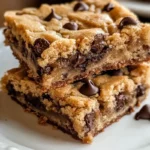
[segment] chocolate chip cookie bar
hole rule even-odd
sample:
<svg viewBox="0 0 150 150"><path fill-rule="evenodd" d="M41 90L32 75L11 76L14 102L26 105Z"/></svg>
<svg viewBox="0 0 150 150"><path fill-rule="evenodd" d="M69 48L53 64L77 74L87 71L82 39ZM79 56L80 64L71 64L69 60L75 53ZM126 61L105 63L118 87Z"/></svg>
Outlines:
<svg viewBox="0 0 150 150"><path fill-rule="evenodd" d="M21 68L11 70L3 77L2 81L2 85L3 89L7 91L11 98L27 109L27 110L35 113L40 119L40 123L44 123L47 122L53 124L63 131L64 131L76 138L79 139L85 143L92 143L93 137L103 130L107 126L118 120L124 115L132 111L135 105L145 99L150 83L149 77L150 75L150 65L146 64L141 64L134 66L129 66L120 70L113 70L105 72L101 75L98 75L94 77L76 82L63 87L48 90L44 89L26 76L26 71Z"/></svg>
<svg viewBox="0 0 150 150"><path fill-rule="evenodd" d="M70 3L55 5L42 4L40 8L28 8L18 11L9 11L5 13L5 24L6 28L4 32L6 39L5 43L11 47L15 56L29 68L28 75L29 76L42 84L42 86L49 89L50 86L57 87L65 86L65 84L72 83L77 80L80 80L94 74L98 74L103 71L110 70L119 69L132 64L136 64L150 59L150 25L141 23L134 14L113 0L85 0L81 1L74 1Z"/></svg>

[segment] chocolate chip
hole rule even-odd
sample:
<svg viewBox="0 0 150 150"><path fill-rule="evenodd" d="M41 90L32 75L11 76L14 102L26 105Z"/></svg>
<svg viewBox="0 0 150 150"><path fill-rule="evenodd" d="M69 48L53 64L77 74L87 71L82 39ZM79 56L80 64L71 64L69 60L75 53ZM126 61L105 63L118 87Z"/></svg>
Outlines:
<svg viewBox="0 0 150 150"><path fill-rule="evenodd" d="M52 18L54 18L58 20L61 20L63 18L61 16L57 15L54 11L54 9L51 9L51 13L43 20L47 21L51 21Z"/></svg>
<svg viewBox="0 0 150 150"><path fill-rule="evenodd" d="M37 72L41 77L43 74L47 74L47 75L51 73L52 69L53 70L51 66L48 65L44 68L39 67L38 71Z"/></svg>
<svg viewBox="0 0 150 150"><path fill-rule="evenodd" d="M40 97L31 96L33 95L31 94L27 94L26 96L25 94L25 99L29 105L33 106L38 109L43 110L45 110L45 108L44 104L40 101Z"/></svg>
<svg viewBox="0 0 150 150"><path fill-rule="evenodd" d="M81 68L83 67L82 64L85 63L86 59L86 57L80 53L78 52L77 51L76 56L75 54L71 60L72 66L75 68L80 67L78 68L82 67Z"/></svg>
<svg viewBox="0 0 150 150"><path fill-rule="evenodd" d="M136 67L138 66L127 66L128 71L130 72L138 68Z"/></svg>
<svg viewBox="0 0 150 150"><path fill-rule="evenodd" d="M88 132L92 130L93 128L94 123L96 116L95 112L94 111L86 115L84 119L86 123L87 131Z"/></svg>
<svg viewBox="0 0 150 150"><path fill-rule="evenodd" d="M65 80L67 78L68 74L69 73L63 73L61 76L62 80Z"/></svg>
<svg viewBox="0 0 150 150"><path fill-rule="evenodd" d="M50 44L48 40L47 42L47 40L42 38L39 38L35 40L34 44L33 49L37 57L40 57L42 52L46 49L49 48Z"/></svg>
<svg viewBox="0 0 150 150"><path fill-rule="evenodd" d="M146 106L143 106L141 110L135 115L135 119L137 120L141 119L145 119L150 120L150 106L148 105L144 105Z"/></svg>
<svg viewBox="0 0 150 150"><path fill-rule="evenodd" d="M129 17L126 17L122 19L118 27L119 29L123 29L124 26L133 25L137 25L137 23L133 18Z"/></svg>
<svg viewBox="0 0 150 150"><path fill-rule="evenodd" d="M42 96L43 99L51 100L51 98L49 94L47 93L43 93Z"/></svg>
<svg viewBox="0 0 150 150"><path fill-rule="evenodd" d="M110 3L107 4L107 6L106 4L102 10L103 11L109 12L110 11L113 9L114 9L114 4Z"/></svg>
<svg viewBox="0 0 150 150"><path fill-rule="evenodd" d="M150 51L150 46L148 45L143 45L143 47L142 45L143 49L148 51L149 49Z"/></svg>
<svg viewBox="0 0 150 150"><path fill-rule="evenodd" d="M101 53L103 49L104 50L107 50L109 48L105 41L105 37L106 39L105 35L101 34L97 34L96 36L95 34L94 40L91 47L91 51L94 53Z"/></svg>
<svg viewBox="0 0 150 150"><path fill-rule="evenodd" d="M81 93L87 96L91 96L97 94L99 92L99 88L95 86L93 82L91 80L85 79L84 82L85 82L81 88L79 89L80 93Z"/></svg>
<svg viewBox="0 0 150 150"><path fill-rule="evenodd" d="M16 96L16 92L13 85L9 82L6 86L6 87L8 91L8 95L11 95Z"/></svg>
<svg viewBox="0 0 150 150"><path fill-rule="evenodd" d="M70 22L68 23L67 23L62 27L69 30L78 30L78 24L74 22Z"/></svg>
<svg viewBox="0 0 150 150"><path fill-rule="evenodd" d="M136 97L138 97L143 96L145 93L145 87L142 85L138 85L136 89L136 94L137 92Z"/></svg>
<svg viewBox="0 0 150 150"><path fill-rule="evenodd" d="M86 62L80 65L79 64L79 69L80 67L81 72L85 72L86 70L86 69L88 62L86 60Z"/></svg>
<svg viewBox="0 0 150 150"><path fill-rule="evenodd" d="M44 74L43 68L39 67L39 69L37 71L38 75L41 76Z"/></svg>
<svg viewBox="0 0 150 150"><path fill-rule="evenodd" d="M49 66L46 66L44 70L44 73L49 74L50 74L50 73L52 70L53 69Z"/></svg>
<svg viewBox="0 0 150 150"><path fill-rule="evenodd" d="M116 105L115 110L118 112L119 111L124 107L128 100L128 96L124 93L123 92L119 93L119 94L115 96L116 100Z"/></svg>
<svg viewBox="0 0 150 150"><path fill-rule="evenodd" d="M118 69L119 70L111 70L104 72L107 74L111 76L122 76L123 74L122 70Z"/></svg>
<svg viewBox="0 0 150 150"><path fill-rule="evenodd" d="M82 2L78 2L74 7L74 11L85 11L89 9L89 7L86 3Z"/></svg>
<svg viewBox="0 0 150 150"><path fill-rule="evenodd" d="M66 58L60 58L56 61L59 63L59 66L68 67L68 66L70 62L71 57L70 59Z"/></svg>

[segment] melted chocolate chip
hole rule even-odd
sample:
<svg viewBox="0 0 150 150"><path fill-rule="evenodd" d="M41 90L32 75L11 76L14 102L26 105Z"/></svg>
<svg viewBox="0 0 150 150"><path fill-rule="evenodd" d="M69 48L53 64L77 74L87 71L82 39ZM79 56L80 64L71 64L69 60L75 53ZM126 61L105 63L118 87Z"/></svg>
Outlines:
<svg viewBox="0 0 150 150"><path fill-rule="evenodd" d="M137 25L137 23L133 18L129 17L126 17L122 19L118 27L119 29L123 29L124 26L133 25Z"/></svg>
<svg viewBox="0 0 150 150"><path fill-rule="evenodd" d="M45 68L41 68L40 66L37 72L41 77L43 74L50 74L53 69L52 70L52 66L51 68L48 64Z"/></svg>
<svg viewBox="0 0 150 150"><path fill-rule="evenodd" d="M150 46L148 45L144 45L142 46L144 50L150 50Z"/></svg>
<svg viewBox="0 0 150 150"><path fill-rule="evenodd" d="M30 94L26 95L25 94L25 99L28 103L28 104L33 106L38 109L43 110L45 109L45 107L40 101L40 97L35 97Z"/></svg>
<svg viewBox="0 0 150 150"><path fill-rule="evenodd" d="M47 93L43 93L42 96L43 99L46 99L51 100L51 98L49 94Z"/></svg>
<svg viewBox="0 0 150 150"><path fill-rule="evenodd" d="M56 14L53 9L52 9L50 14L43 20L47 21L51 21L52 18L54 18L58 20L61 20L62 18L62 17Z"/></svg>
<svg viewBox="0 0 150 150"><path fill-rule="evenodd" d="M91 51L94 53L100 53L104 50L107 50L109 48L105 41L105 35L101 34L97 34L96 36L95 34L94 40L91 47Z"/></svg>
<svg viewBox="0 0 150 150"><path fill-rule="evenodd" d="M136 89L136 94L137 92L136 97L138 97L143 96L145 93L145 87L142 85L138 85Z"/></svg>
<svg viewBox="0 0 150 150"><path fill-rule="evenodd" d="M111 76L122 76L123 74L123 72L119 69L117 70L111 70L104 72L107 74Z"/></svg>
<svg viewBox="0 0 150 150"><path fill-rule="evenodd" d="M9 82L6 86L6 87L8 91L8 95L12 95L15 96L16 94L16 92L13 85L10 83Z"/></svg>
<svg viewBox="0 0 150 150"><path fill-rule="evenodd" d="M62 80L65 80L67 78L68 74L69 73L63 73L61 76Z"/></svg>
<svg viewBox="0 0 150 150"><path fill-rule="evenodd" d="M136 67L138 66L127 66L128 71L130 72L138 68Z"/></svg>
<svg viewBox="0 0 150 150"><path fill-rule="evenodd" d="M86 3L82 2L78 2L74 7L74 11L85 11L89 9L89 7Z"/></svg>
<svg viewBox="0 0 150 150"><path fill-rule="evenodd" d="M68 23L67 23L62 27L69 30L78 30L78 24L74 22L70 22Z"/></svg>
<svg viewBox="0 0 150 150"><path fill-rule="evenodd" d="M86 57L80 53L78 51L77 54L74 56L73 57L71 61L73 67L76 68L78 67L81 68L83 67L82 64L85 63L86 59Z"/></svg>
<svg viewBox="0 0 150 150"><path fill-rule="evenodd" d="M115 96L116 100L116 105L115 109L117 112L121 110L125 105L128 100L128 98L126 94L122 92L123 93L119 93L119 94Z"/></svg>
<svg viewBox="0 0 150 150"><path fill-rule="evenodd" d="M39 67L39 69L37 71L38 75L41 76L44 74L43 68Z"/></svg>
<svg viewBox="0 0 150 150"><path fill-rule="evenodd" d="M46 66L44 70L44 73L49 74L50 74L50 73L52 70L53 69L49 66Z"/></svg>
<svg viewBox="0 0 150 150"><path fill-rule="evenodd" d="M99 92L99 88L95 86L93 82L91 80L85 79L84 82L85 82L81 88L79 89L80 93L81 93L87 96L91 96L97 94Z"/></svg>
<svg viewBox="0 0 150 150"><path fill-rule="evenodd" d="M143 106L141 110L135 115L135 119L137 120L141 119L145 119L150 120L150 106L148 105L144 105L146 106Z"/></svg>
<svg viewBox="0 0 150 150"><path fill-rule="evenodd" d="M114 9L114 4L110 3L107 4L107 6L106 4L102 10L103 11L109 12L110 11L113 9Z"/></svg>
<svg viewBox="0 0 150 150"><path fill-rule="evenodd" d="M37 57L40 57L42 52L46 49L49 48L50 44L48 40L47 42L47 40L42 38L39 38L35 40L34 44L33 49Z"/></svg>
<svg viewBox="0 0 150 150"><path fill-rule="evenodd" d="M86 115L84 119L86 123L86 127L88 128L87 132L91 131L93 127L95 118L96 116L94 111L92 112L91 113Z"/></svg>

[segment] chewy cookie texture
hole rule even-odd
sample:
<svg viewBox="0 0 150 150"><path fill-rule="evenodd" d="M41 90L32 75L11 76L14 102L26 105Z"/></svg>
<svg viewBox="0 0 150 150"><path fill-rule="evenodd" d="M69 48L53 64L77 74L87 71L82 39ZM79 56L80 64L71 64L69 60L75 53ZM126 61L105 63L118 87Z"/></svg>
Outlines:
<svg viewBox="0 0 150 150"><path fill-rule="evenodd" d="M48 89L43 90L39 84L37 84L26 76L26 71L21 68L13 69L9 71L2 79L2 87L11 97L14 100L24 107L33 112L41 118L45 118L40 122L44 123L45 122L51 123L55 125L62 130L68 133L74 137L79 139L86 143L92 143L93 137L103 130L106 127L116 121L121 117L126 114L132 111L135 105L145 99L150 83L149 79L150 73L150 64L141 64L139 65L126 67L119 70L113 70L105 72L101 75L79 81L72 84L69 84L64 87L46 90Z"/></svg>
<svg viewBox="0 0 150 150"><path fill-rule="evenodd" d="M51 5L43 4L39 9L33 8L27 8L20 11L9 11L5 13L5 22L6 28L4 32L6 39L5 43L11 47L15 56L22 62L28 66L28 76L34 79L47 89L51 86L56 87L60 87L89 76L89 75L98 74L103 71L117 69L125 67L125 66L148 60L150 59L150 25L141 23L139 21L135 15L127 9L112 0L85 0L81 1L72 1L74 2L58 5Z"/></svg>

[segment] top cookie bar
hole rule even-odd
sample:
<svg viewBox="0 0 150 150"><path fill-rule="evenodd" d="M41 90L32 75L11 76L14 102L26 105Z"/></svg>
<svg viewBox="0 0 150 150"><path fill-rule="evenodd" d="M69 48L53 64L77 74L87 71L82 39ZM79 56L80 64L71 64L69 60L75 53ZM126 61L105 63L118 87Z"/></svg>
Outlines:
<svg viewBox="0 0 150 150"><path fill-rule="evenodd" d="M139 21L135 15L127 9L112 0L85 0L81 1L76 1L69 3L58 5L51 5L43 4L39 9L33 8L29 8L18 11L9 11L5 13L5 22L6 28L4 32L6 39L5 43L11 46L14 54L19 60L27 65L29 69L29 75L41 83L45 87L47 88L51 86L59 87L77 80L79 80L93 74L99 74L100 72L112 69L118 69L129 65L148 60L150 59L150 25L141 23Z"/></svg>

